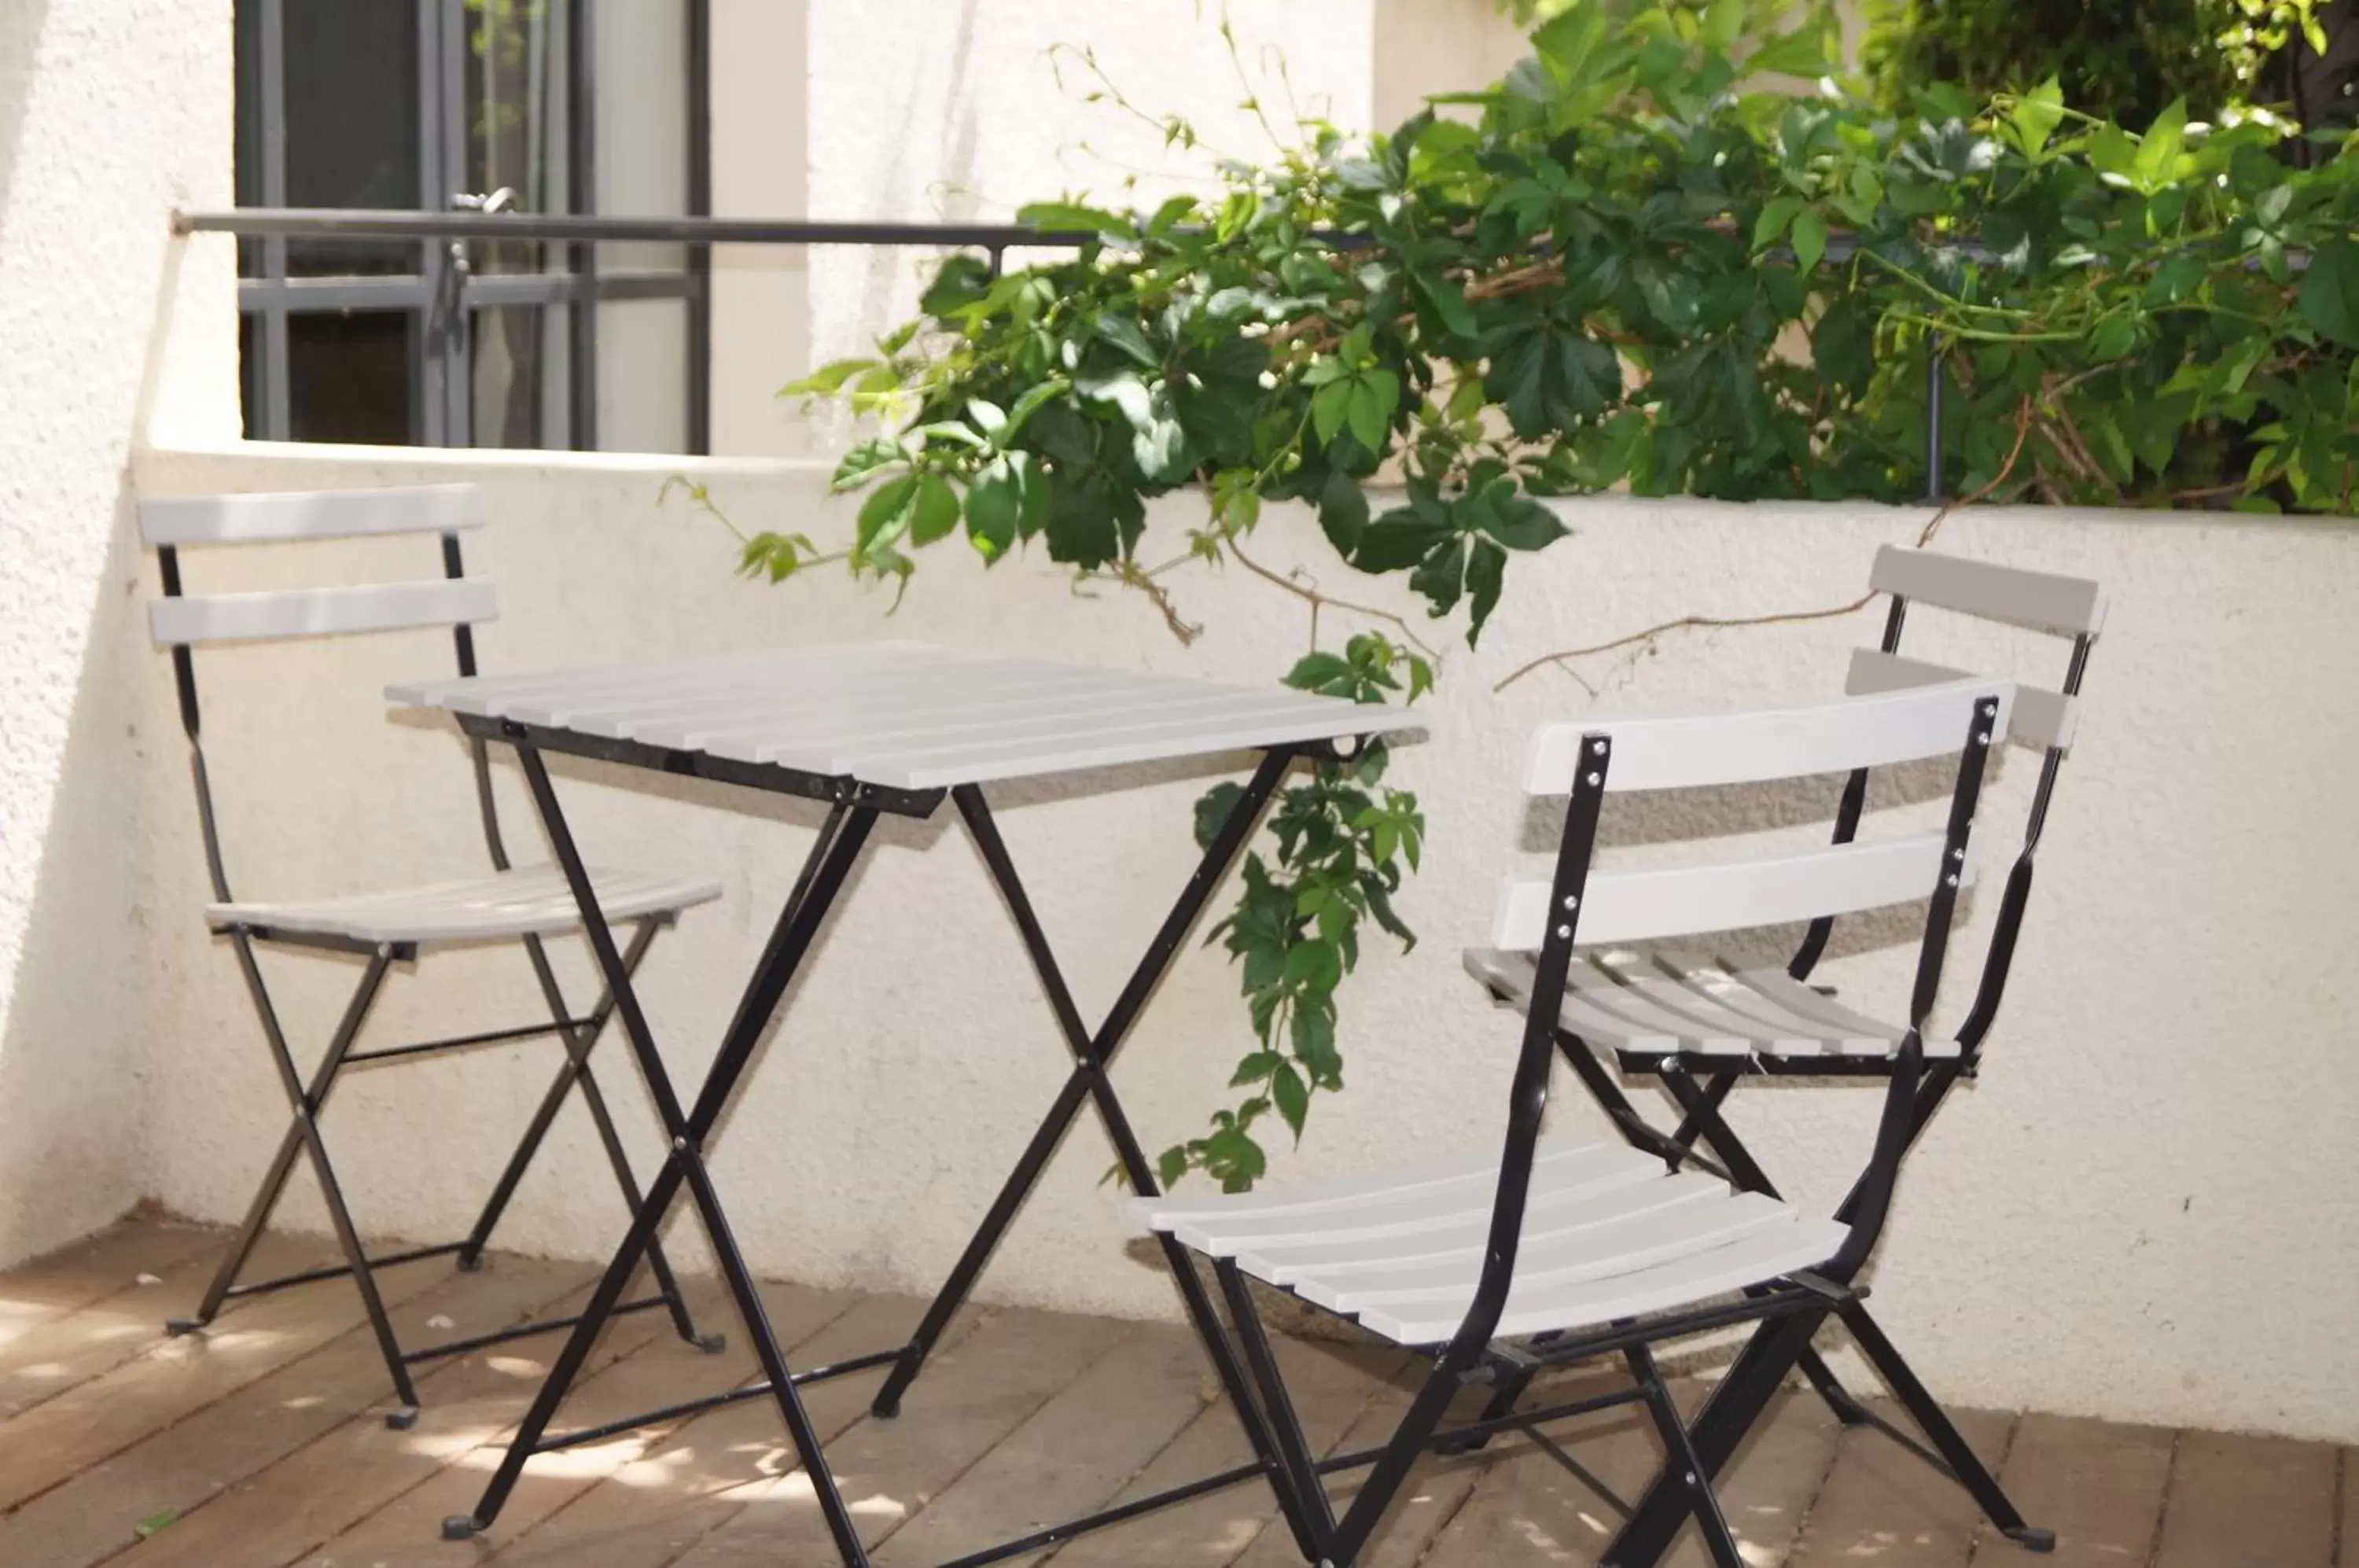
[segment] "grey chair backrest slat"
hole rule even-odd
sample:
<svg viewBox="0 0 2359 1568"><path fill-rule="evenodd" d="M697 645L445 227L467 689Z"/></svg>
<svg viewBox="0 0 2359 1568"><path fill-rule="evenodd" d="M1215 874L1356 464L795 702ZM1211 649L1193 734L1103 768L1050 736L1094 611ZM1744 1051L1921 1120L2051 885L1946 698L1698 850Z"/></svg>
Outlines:
<svg viewBox="0 0 2359 1568"><path fill-rule="evenodd" d="M1920 550L1908 550L1886 545L1878 550L1871 572L1871 589L1909 600L2063 637L2094 636L2102 629L2107 605L2102 586L2093 581L1972 561Z"/></svg>
<svg viewBox="0 0 2359 1568"><path fill-rule="evenodd" d="M473 485L452 485L321 492L220 495L144 501L138 509L142 538L149 546L199 546L309 540L387 535L456 532L482 528L487 519L484 493Z"/></svg>
<svg viewBox="0 0 2359 1568"><path fill-rule="evenodd" d="M481 490L470 484L332 492L229 495L144 501L138 510L143 540L164 552L192 547L297 543L416 534L451 535L484 526L486 509ZM267 640L462 626L497 617L496 592L486 579L447 576L439 580L204 595L168 594L150 604L151 633L159 646L184 647L228 641ZM167 585L177 585L178 568L171 569Z"/></svg>
<svg viewBox="0 0 2359 1568"><path fill-rule="evenodd" d="M2017 688L2007 680L1969 678L1868 697L1818 702L1738 713L1571 722L1543 725L1532 736L1522 781L1530 794L1569 794L1591 766L1592 747L1602 741L1611 749L1601 787L1606 791L1682 789L1774 782L1965 754L1977 736L1987 742L2005 733ZM1974 870L1969 844L1951 847L1943 832L1630 869L1592 867L1580 909L1578 941L1585 945L1658 940L1847 914L1924 899L1944 882L1954 889L1971 882ZM1536 951L1561 912L1550 909L1547 878L1511 875L1501 891L1492 944L1503 950Z"/></svg>

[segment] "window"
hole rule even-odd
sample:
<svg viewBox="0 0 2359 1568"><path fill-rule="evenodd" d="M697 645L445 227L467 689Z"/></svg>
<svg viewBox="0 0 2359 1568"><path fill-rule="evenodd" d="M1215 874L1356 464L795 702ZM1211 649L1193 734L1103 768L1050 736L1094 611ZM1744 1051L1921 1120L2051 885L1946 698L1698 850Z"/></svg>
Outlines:
<svg viewBox="0 0 2359 1568"><path fill-rule="evenodd" d="M553 214L700 215L708 212L706 0L236 0L237 195L241 205L437 212L473 208ZM706 448L709 310L705 256L685 245L509 241L330 240L273 237L241 242L242 378L246 434L256 439L470 446L701 452Z"/></svg>

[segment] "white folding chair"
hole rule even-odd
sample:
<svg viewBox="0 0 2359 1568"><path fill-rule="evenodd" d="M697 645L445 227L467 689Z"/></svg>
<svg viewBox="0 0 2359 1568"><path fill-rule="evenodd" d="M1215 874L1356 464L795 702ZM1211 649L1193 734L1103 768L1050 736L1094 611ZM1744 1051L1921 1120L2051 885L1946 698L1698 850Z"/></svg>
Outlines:
<svg viewBox="0 0 2359 1568"><path fill-rule="evenodd" d="M143 539L158 555L164 597L150 605L153 638L171 652L181 720L190 744L198 816L213 898L204 919L234 948L291 1109L291 1120L224 1259L194 1314L167 1324L177 1334L209 1324L229 1299L349 1275L359 1290L399 1401L387 1423L407 1427L418 1414L412 1364L570 1325L562 1317L408 1351L397 1341L375 1278L376 1269L446 1255L474 1269L513 1192L569 1094L578 1091L592 1116L626 1206L636 1213L640 1192L588 1058L614 1009L610 996L578 1016L564 997L543 942L579 929L578 905L554 866L512 866L501 835L485 746L473 745L475 792L493 870L488 874L398 889L262 902L232 898L204 755L192 649L200 646L450 626L462 675L475 673L472 625L497 614L492 583L464 576L459 535L484 523L484 497L471 485L309 494L234 495L144 502L138 510ZM550 1035L561 1040L567 1057L466 1238L371 1258L365 1254L320 1132L320 1114L342 1070ZM388 970L438 948L510 942L523 945L550 1021L362 1051L353 1046ZM193 596L183 593L179 555L188 549L424 534L440 536L442 577L428 581ZM363 973L341 1019L308 1080L299 1069L259 969L256 944L314 949L364 958ZM300 1155L315 1174L345 1262L241 1285L237 1280ZM717 883L626 872L593 872L607 920L635 927L625 961L635 970L658 931L686 908L719 897ZM660 1248L649 1253L656 1290L631 1309L667 1308L681 1337L717 1352L719 1336L700 1336Z"/></svg>
<svg viewBox="0 0 2359 1568"><path fill-rule="evenodd" d="M1723 1106L1733 1089L1751 1076L1815 1077L1887 1074L1901 1026L1864 1016L1807 983L1827 945L1835 920L1817 918L1790 957L1722 949L1593 954L1574 964L1558 1034L1559 1046L1589 1091L1632 1144L1775 1198L1777 1189L1727 1122ZM2061 690L2017 686L2006 739L2041 755L2041 771L1971 1008L1953 1034L1925 1040L1930 1073L1911 1137L1919 1136L1955 1083L1978 1073L1983 1044L2000 1007L2033 882L2036 857L2060 771L2078 728L2081 686L2107 609L2102 587L2091 581L1887 546L1876 552L1869 583L1890 599L1881 647L1854 652L1846 690L1866 695L1967 678L1964 671L1901 656L1901 638L1911 604L2070 639ZM1960 1483L1997 1528L2028 1547L2049 1545L2049 1533L2030 1527L1864 1305L1842 1314L1854 1340L1931 1446L1886 1421L1848 1392L1813 1349L1801 1357L1801 1369L1844 1425L1872 1425ZM1532 967L1523 956L1476 950L1466 954L1468 970L1504 1001L1527 1006ZM1643 1118L1606 1066L1609 1057L1625 1076L1658 1076L1683 1118L1668 1135ZM1869 770L1854 769L1847 779L1833 823L1833 842L1851 841L1864 806ZM1512 1378L1496 1392L1491 1415L1512 1410L1527 1381Z"/></svg>
<svg viewBox="0 0 2359 1568"><path fill-rule="evenodd" d="M1857 1275L1875 1245L1918 1111L1928 1051L1921 1029L1936 997L1958 894L1973 875L1972 827L1987 754L2010 724L2011 682L1968 679L1897 692L1734 715L1549 724L1535 735L1524 782L1532 794L1571 796L1552 875L1510 877L1500 903L1492 949L1528 956L1527 1006L1502 1148L1464 1158L1290 1191L1136 1201L1138 1218L1210 1258L1279 1449L1271 1478L1308 1557L1336 1568L1354 1563L1421 1452L1618 1403L1645 1403L1669 1454L1654 1488L1632 1514L1602 1561L1617 1568L1650 1568L1690 1515L1719 1568L1744 1564L1710 1483L1828 1316L1858 1302ZM1638 1148L1540 1137L1560 1018L1588 998L1571 981L1600 950L1916 903L1928 906L1907 1026L1877 1044L1889 1079L1875 1146L1844 1214L1822 1219ZM1952 756L1959 761L1943 828L1730 860L1601 869L1593 855L1603 802L1614 792L1739 786ZM1432 1370L1340 1520L1326 1496L1321 1465L1303 1442L1245 1282L1248 1275L1432 1357ZM1633 1385L1606 1395L1537 1411L1500 1411L1445 1433L1437 1429L1460 1390L1607 1355L1623 1359ZM1694 1426L1684 1426L1650 1355L1655 1343L1742 1323L1756 1327Z"/></svg>

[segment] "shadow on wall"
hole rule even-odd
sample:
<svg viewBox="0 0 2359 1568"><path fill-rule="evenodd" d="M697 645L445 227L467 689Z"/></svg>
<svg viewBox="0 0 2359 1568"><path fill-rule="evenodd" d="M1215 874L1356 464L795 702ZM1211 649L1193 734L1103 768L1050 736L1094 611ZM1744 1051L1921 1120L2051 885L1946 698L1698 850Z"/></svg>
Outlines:
<svg viewBox="0 0 2359 1568"><path fill-rule="evenodd" d="M140 1007L143 942L134 894L143 846L141 701L146 657L126 474L119 491L105 565L92 587L86 646L39 855L21 954L14 975L0 976L0 997L6 998L5 1034L0 1034L0 1259L44 1250L110 1222L140 1196L137 1050L147 1021Z"/></svg>
<svg viewBox="0 0 2359 1568"><path fill-rule="evenodd" d="M10 0L0 7L0 232L5 232L13 172L18 154L21 133L33 93L34 68L49 0Z"/></svg>

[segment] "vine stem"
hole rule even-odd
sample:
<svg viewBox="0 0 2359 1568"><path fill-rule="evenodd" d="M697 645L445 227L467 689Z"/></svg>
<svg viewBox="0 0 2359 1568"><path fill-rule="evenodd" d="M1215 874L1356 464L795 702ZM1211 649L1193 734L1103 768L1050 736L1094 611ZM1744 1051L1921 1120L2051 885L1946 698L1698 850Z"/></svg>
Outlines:
<svg viewBox="0 0 2359 1568"><path fill-rule="evenodd" d="M1390 625L1430 660L1440 661L1441 654L1419 637L1409 622L1396 613L1329 595L1287 575L1283 575L1254 561L1233 536L1224 540L1228 551L1251 572L1310 604L1315 616L1322 607L1332 607Z"/></svg>
<svg viewBox="0 0 2359 1568"><path fill-rule="evenodd" d="M1521 665L1493 685L1495 695L1542 668L1556 666L1581 680L1570 661L1653 642L1669 633L1681 630L1712 630L1805 623L1839 618L1865 608L1876 595L1873 589L1846 603L1822 607L1745 616L1714 616L1693 613L1593 645L1544 654ZM1915 548L1927 547L1953 511L1982 502L2005 483L2020 462L2033 421L2033 402L2027 395L2017 408L2016 439L2006 463L1992 479L1965 497L1945 503L1919 532Z"/></svg>

